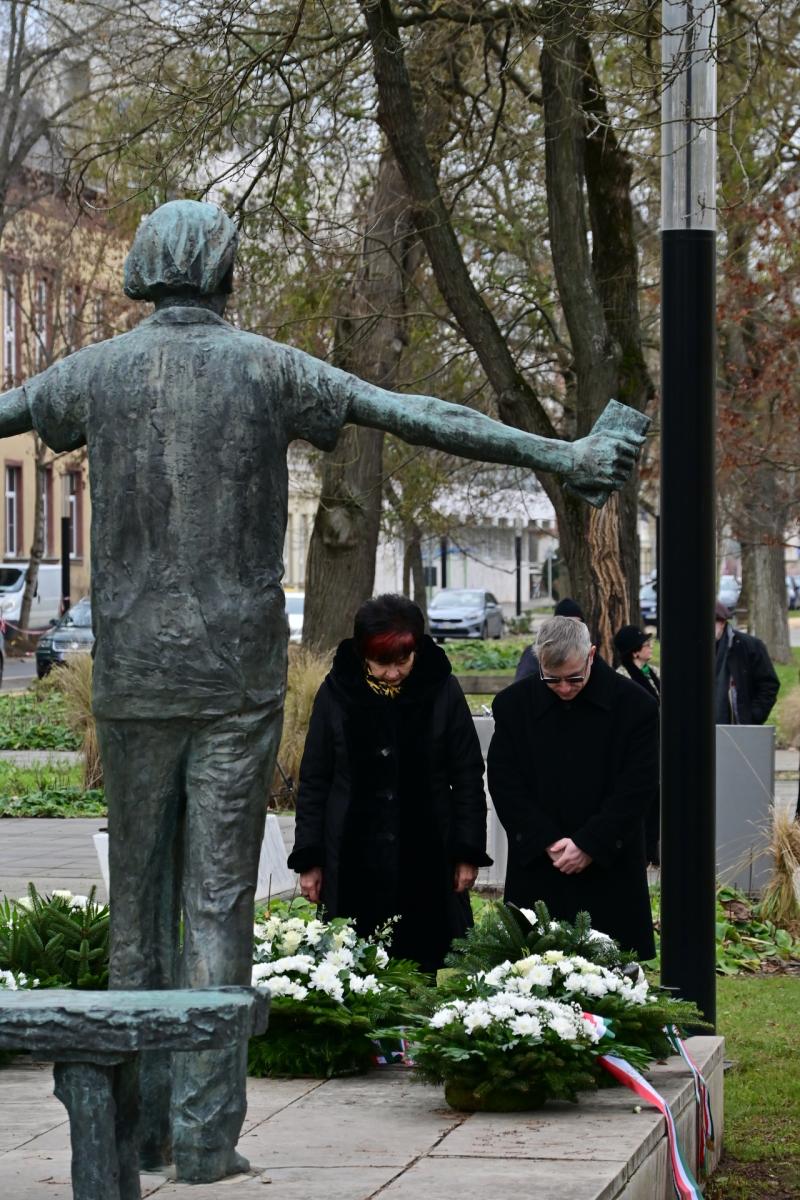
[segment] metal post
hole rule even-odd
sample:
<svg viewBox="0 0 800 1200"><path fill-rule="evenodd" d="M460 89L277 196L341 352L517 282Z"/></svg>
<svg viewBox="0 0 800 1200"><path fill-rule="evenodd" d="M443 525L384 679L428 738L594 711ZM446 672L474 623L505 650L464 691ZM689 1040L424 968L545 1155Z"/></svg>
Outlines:
<svg viewBox="0 0 800 1200"><path fill-rule="evenodd" d="M448 585L448 538L446 534L440 538L441 580L441 587L445 589Z"/></svg>
<svg viewBox="0 0 800 1200"><path fill-rule="evenodd" d="M62 480L61 550L61 607L62 615L68 611L71 605L70 551L71 547L71 526L69 476L65 474Z"/></svg>
<svg viewBox="0 0 800 1200"><path fill-rule="evenodd" d="M521 585L522 567L522 535L519 533L515 533L515 557L516 579L516 602L515 611L517 617L521 616L522 610L522 589Z"/></svg>
<svg viewBox="0 0 800 1200"><path fill-rule="evenodd" d="M661 800L662 808L661 979L683 998L695 1001L709 1022L715 1022L715 731L714 722L715 472L714 449L715 417L715 144L716 86L713 54L714 10L711 0L690 4L664 0L662 54L665 77L662 113L662 427L660 566L658 593L662 669Z"/></svg>

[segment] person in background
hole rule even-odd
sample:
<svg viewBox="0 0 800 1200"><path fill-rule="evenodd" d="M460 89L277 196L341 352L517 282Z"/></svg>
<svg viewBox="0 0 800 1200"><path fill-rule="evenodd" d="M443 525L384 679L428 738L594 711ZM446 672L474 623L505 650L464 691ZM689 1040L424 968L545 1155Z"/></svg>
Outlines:
<svg viewBox="0 0 800 1200"><path fill-rule="evenodd" d="M403 596L383 595L366 602L356 613L353 638L342 642L315 699L299 775L294 847L287 863L299 873L302 896L324 907L326 917L353 917L359 934L367 937L393 917L400 916L390 944L393 956L414 959L430 973L441 967L453 937L462 936L472 921L469 896L480 866L492 863L486 854L486 807L481 749L469 708L446 655L425 632L421 608Z"/></svg>
<svg viewBox="0 0 800 1200"><path fill-rule="evenodd" d="M660 681L658 673L651 663L652 653L651 636L636 626L626 624L614 635L614 642L620 661L619 672L647 691L660 704ZM654 866L660 865L660 789L657 785L645 819L645 841L647 861Z"/></svg>
<svg viewBox="0 0 800 1200"><path fill-rule="evenodd" d="M539 672L539 665L537 656L532 646L528 646L523 652L516 669L515 676L515 682L530 676L537 676ZM582 622L585 620L582 610L573 599L566 597L556 604L554 611L555 616L571 617Z"/></svg>
<svg viewBox="0 0 800 1200"><path fill-rule="evenodd" d="M574 920L579 911L589 911L593 925L645 960L655 952L645 857L644 819L658 780L658 705L644 690L621 676L597 656L585 623L555 615L542 624L536 644L540 675L513 684L496 696L493 706L495 727L487 762L490 797L509 838L505 900L526 908L543 899L555 919Z"/></svg>
<svg viewBox="0 0 800 1200"><path fill-rule="evenodd" d="M730 625L728 608L718 601L715 610L716 638L716 669L715 718L717 724L761 725L765 723L774 705L780 686L766 647L760 639L742 632Z"/></svg>

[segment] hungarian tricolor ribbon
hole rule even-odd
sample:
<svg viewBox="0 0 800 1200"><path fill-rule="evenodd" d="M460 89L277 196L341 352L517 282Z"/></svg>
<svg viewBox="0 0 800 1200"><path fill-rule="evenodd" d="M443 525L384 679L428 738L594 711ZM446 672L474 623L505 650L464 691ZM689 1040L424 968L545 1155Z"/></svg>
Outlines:
<svg viewBox="0 0 800 1200"><path fill-rule="evenodd" d="M636 1070L624 1060L614 1055L605 1054L599 1057L599 1061L612 1076L631 1090L644 1101L657 1109L665 1118L668 1143L668 1149L675 1191L678 1200L703 1200L701 1191L681 1152L674 1120L668 1103L660 1093Z"/></svg>
<svg viewBox="0 0 800 1200"><path fill-rule="evenodd" d="M697 1171L705 1168L708 1151L714 1147L715 1134L708 1087L702 1074L692 1059L675 1026L669 1025L664 1030L675 1052L679 1054L688 1067L692 1075L694 1086L697 1109Z"/></svg>

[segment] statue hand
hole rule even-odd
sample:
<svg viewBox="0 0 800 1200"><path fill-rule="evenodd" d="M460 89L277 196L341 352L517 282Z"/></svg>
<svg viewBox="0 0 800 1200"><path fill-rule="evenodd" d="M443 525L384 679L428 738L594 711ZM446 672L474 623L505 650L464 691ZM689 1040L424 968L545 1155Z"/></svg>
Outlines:
<svg viewBox="0 0 800 1200"><path fill-rule="evenodd" d="M618 432L593 432L573 444L574 463L568 478L571 486L577 490L593 490L600 489L606 492L622 487L630 475L644 439L642 435L627 430Z"/></svg>

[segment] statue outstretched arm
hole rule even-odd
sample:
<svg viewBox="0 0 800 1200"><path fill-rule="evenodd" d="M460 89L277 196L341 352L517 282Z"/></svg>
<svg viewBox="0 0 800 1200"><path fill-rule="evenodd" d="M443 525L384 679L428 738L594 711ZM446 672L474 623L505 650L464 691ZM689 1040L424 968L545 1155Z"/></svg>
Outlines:
<svg viewBox="0 0 800 1200"><path fill-rule="evenodd" d="M629 477L641 447L649 419L627 406L611 401L588 436L573 443L540 437L503 424L464 406L425 396L391 393L364 383L351 396L347 419L353 423L376 427L395 434L411 444L423 445L468 458L519 466L561 475L573 489L591 504L600 507L613 489L620 488Z"/></svg>
<svg viewBox="0 0 800 1200"><path fill-rule="evenodd" d="M0 438L30 431L34 427L24 390L20 387L9 390L0 396Z"/></svg>

